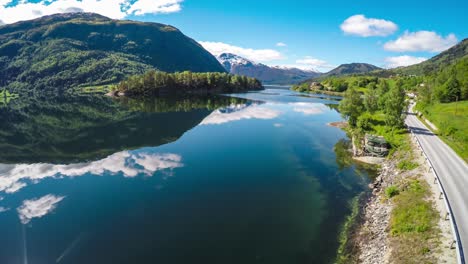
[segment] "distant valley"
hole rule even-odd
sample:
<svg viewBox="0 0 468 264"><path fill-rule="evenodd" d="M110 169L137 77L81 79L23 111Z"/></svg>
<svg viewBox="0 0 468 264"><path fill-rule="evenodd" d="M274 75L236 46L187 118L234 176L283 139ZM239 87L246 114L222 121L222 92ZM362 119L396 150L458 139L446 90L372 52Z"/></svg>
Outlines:
<svg viewBox="0 0 468 264"><path fill-rule="evenodd" d="M312 70L303 70L296 68L278 67L280 66L273 67L258 63L252 61L237 55L229 53L224 53L217 56L218 61L223 65L226 70L232 74L242 75L258 79L265 84L278 84L283 85L299 83L308 79L317 77L321 75L320 72Z"/></svg>

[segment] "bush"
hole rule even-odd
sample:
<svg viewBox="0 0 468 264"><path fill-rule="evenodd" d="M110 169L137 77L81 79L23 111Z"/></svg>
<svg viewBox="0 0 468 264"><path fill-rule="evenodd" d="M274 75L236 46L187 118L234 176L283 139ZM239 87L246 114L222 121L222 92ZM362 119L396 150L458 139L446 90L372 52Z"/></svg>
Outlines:
<svg viewBox="0 0 468 264"><path fill-rule="evenodd" d="M372 122L373 118L371 114L367 112L358 117L357 124L357 128L358 128L363 131L370 131L372 128Z"/></svg>
<svg viewBox="0 0 468 264"><path fill-rule="evenodd" d="M391 186L387 188L386 188L385 192L387 197L390 198L391 198L399 194L399 191L397 187L392 185L393 186Z"/></svg>
<svg viewBox="0 0 468 264"><path fill-rule="evenodd" d="M409 171L414 169L418 167L418 164L407 160L402 160L404 161L399 162L397 166L399 170Z"/></svg>

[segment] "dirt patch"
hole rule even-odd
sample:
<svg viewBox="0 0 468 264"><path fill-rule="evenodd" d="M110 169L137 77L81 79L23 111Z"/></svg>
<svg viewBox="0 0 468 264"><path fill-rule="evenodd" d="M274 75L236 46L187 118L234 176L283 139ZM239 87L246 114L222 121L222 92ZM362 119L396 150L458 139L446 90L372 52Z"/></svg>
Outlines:
<svg viewBox="0 0 468 264"><path fill-rule="evenodd" d="M385 162L385 158L375 157L367 156L363 156L361 157L353 157L353 159L364 163L376 165L380 165L384 163Z"/></svg>
<svg viewBox="0 0 468 264"><path fill-rule="evenodd" d="M326 124L329 126L340 128L342 129L347 127L348 125L349 124L345 121L341 121L337 122L331 122Z"/></svg>

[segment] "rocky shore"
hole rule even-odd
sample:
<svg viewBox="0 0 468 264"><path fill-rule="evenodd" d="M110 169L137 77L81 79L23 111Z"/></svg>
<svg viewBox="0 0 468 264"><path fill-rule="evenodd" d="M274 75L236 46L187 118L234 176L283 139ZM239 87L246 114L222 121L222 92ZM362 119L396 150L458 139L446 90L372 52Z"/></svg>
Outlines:
<svg viewBox="0 0 468 264"><path fill-rule="evenodd" d="M398 167L399 159L394 157L383 160L380 164L381 168L379 173L373 183L369 184L372 194L368 198L361 206L361 222L357 227L355 232L356 236L353 240L357 248L356 253L356 262L366 264L377 264L394 263L395 256L392 256L392 249L398 241L395 237L390 236L390 230L389 226L392 210L394 206L392 200L387 198L385 194L385 189L390 186L397 185L403 181L411 178L426 182L430 188L430 194L427 199L432 203L439 216L438 222L434 228L438 229L438 237L431 244L430 253L424 257L432 263L456 263L456 251L450 246L453 240L449 222L445 220L444 215L446 210L443 201L438 198L438 186L431 181L433 177L425 162L423 157L416 155L413 161L418 164L418 168L407 171L401 171ZM357 160L372 162L376 160L366 160L364 156ZM417 148L413 143L413 148ZM416 259L414 263L418 263Z"/></svg>
<svg viewBox="0 0 468 264"><path fill-rule="evenodd" d="M373 183L369 186L372 190L372 194L365 203L362 208L362 223L358 228L356 243L358 248L358 262L364 264L387 263L389 262L389 248L388 229L390 218L392 207L391 201L382 199L382 194L387 186L391 185L398 174L395 162L391 160L385 160L381 165L381 170Z"/></svg>

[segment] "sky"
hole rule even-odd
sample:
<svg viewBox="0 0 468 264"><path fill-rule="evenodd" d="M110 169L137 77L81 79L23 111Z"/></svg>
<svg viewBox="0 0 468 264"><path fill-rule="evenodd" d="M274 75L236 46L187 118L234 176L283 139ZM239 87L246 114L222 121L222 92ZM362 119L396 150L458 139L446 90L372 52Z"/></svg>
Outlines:
<svg viewBox="0 0 468 264"><path fill-rule="evenodd" d="M395 0L391 1L359 0L355 1L333 0L322 1L302 0L285 1L277 0L100 0L0 0L0 24L7 24L55 13L78 11L94 12L116 19L126 19L164 23L177 27L185 34L194 39L215 55L224 52L230 52L267 65L295 67L306 69L314 69L325 72L343 63L363 62L386 68L391 68L418 63L434 56L468 37L468 0L424 1Z"/></svg>

